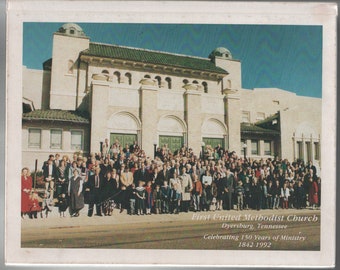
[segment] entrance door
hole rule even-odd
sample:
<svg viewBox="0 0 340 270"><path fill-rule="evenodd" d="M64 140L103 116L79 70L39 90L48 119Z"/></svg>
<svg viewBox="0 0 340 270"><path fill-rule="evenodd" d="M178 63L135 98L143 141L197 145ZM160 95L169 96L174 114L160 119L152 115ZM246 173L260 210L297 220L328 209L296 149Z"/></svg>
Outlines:
<svg viewBox="0 0 340 270"><path fill-rule="evenodd" d="M222 138L209 138L205 137L207 138L203 138L203 143L204 141L205 145L209 145L213 148L217 147L218 144L220 144L222 148L226 147L224 145L224 139Z"/></svg>
<svg viewBox="0 0 340 270"><path fill-rule="evenodd" d="M159 138L159 147L163 147L164 144L167 144L169 149L170 149L173 154L175 151L180 149L183 145L183 141L184 141L182 136L164 136L160 135Z"/></svg>
<svg viewBox="0 0 340 270"><path fill-rule="evenodd" d="M128 144L129 146L133 144L135 140L136 142L137 140L137 134L127 134L115 133L111 133L110 136L110 142L111 146L115 141L116 140L118 140L120 144L124 149L125 147L125 145Z"/></svg>

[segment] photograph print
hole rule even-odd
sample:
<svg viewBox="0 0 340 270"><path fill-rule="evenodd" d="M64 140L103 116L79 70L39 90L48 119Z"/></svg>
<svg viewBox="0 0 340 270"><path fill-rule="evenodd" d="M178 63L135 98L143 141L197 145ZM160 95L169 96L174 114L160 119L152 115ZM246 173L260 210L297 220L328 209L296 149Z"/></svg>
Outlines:
<svg viewBox="0 0 340 270"><path fill-rule="evenodd" d="M64 263L73 263L72 252L81 252L78 263L103 263L98 259L85 256L92 250L111 255L103 262L111 264L128 264L135 261L121 255L124 251L136 252L136 261L144 253L160 252L159 258L170 252L188 254L184 264L194 264L200 251L209 254L207 263L211 262L215 251L222 256L230 251L250 254L254 251L269 257L277 251L289 252L294 251L317 253L322 251L321 219L327 194L322 191L328 179L324 179L323 162L328 158L322 154L325 136L323 122L324 112L323 69L324 29L321 24L185 23L78 21L64 20L51 21L22 21L22 101L20 110L21 134L21 184L19 227L19 249L36 254L47 253L47 259L31 262L60 263L49 251L56 249L61 252ZM161 262L178 264L170 258L161 258ZM227 263L220 257L215 263L222 265ZM158 263L157 258L151 258L146 263Z"/></svg>

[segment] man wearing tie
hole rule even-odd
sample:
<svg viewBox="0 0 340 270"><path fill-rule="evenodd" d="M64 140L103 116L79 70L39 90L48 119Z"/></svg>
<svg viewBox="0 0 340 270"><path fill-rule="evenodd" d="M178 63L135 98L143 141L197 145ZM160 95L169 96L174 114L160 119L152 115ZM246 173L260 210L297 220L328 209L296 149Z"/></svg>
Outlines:
<svg viewBox="0 0 340 270"><path fill-rule="evenodd" d="M96 215L98 216L102 216L101 206L102 202L101 190L102 188L103 183L103 179L100 173L101 168L97 167L95 170L95 174L90 176L86 186L86 190L89 191L90 195L89 206L88 211L88 215L90 218L93 214L94 203L96 206Z"/></svg>

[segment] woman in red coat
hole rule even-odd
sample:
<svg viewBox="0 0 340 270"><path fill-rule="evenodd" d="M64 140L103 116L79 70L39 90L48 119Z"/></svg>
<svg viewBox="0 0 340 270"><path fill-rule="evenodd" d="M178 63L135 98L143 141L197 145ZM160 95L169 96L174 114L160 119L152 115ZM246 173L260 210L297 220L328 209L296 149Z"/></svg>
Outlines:
<svg viewBox="0 0 340 270"><path fill-rule="evenodd" d="M318 203L318 185L316 181L313 181L313 178L309 178L310 185L309 186L309 201L310 207L311 205L313 209L316 208L316 207Z"/></svg>
<svg viewBox="0 0 340 270"><path fill-rule="evenodd" d="M32 188L32 177L30 176L29 169L26 167L22 169L21 174L21 217L23 218L26 213L27 215L30 211L30 207L31 203L30 196Z"/></svg>

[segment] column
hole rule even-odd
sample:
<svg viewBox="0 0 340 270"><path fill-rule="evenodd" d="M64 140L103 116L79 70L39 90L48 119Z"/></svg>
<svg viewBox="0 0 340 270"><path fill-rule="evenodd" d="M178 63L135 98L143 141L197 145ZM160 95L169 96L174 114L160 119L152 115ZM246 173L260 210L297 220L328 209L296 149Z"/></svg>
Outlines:
<svg viewBox="0 0 340 270"><path fill-rule="evenodd" d="M155 139L157 136L158 112L157 111L158 87L154 79L145 78L140 81L141 85L140 90L140 117L142 125L141 132L141 147L145 152L147 156L153 158L154 152L154 148L153 144Z"/></svg>
<svg viewBox="0 0 340 270"><path fill-rule="evenodd" d="M258 145L259 147L258 152L259 150L259 154L261 157L264 156L264 140L259 140L259 145Z"/></svg>
<svg viewBox="0 0 340 270"><path fill-rule="evenodd" d="M201 113L201 94L202 90L199 90L197 85L188 84L184 86L186 90L185 95L185 120L187 124L187 130L188 128L187 137L187 146L192 148L195 153L200 153L201 149L202 136L201 131L202 124Z"/></svg>
<svg viewBox="0 0 340 270"><path fill-rule="evenodd" d="M107 137L107 110L109 99L109 86L108 82L102 81L95 81L92 83L91 118L91 133L90 148L90 152L100 152L100 140Z"/></svg>
<svg viewBox="0 0 340 270"><path fill-rule="evenodd" d="M240 123L241 119L240 102L240 95L236 93L233 93L229 94L225 94L224 100L225 112L225 124L226 124L228 128L229 150L231 151L235 151L238 153L242 152L241 151L240 147L241 136ZM248 150L249 148L249 144L247 148Z"/></svg>

